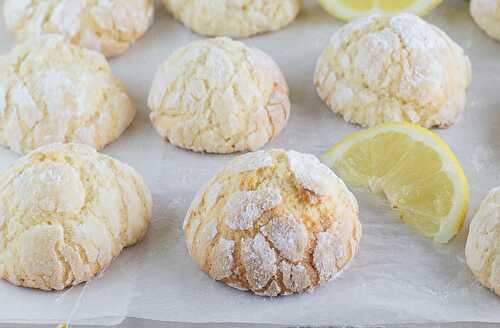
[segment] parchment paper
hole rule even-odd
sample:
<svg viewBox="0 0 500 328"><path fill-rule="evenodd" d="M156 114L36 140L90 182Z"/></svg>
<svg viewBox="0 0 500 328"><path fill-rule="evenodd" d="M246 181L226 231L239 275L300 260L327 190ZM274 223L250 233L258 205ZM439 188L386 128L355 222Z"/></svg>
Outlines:
<svg viewBox="0 0 500 328"><path fill-rule="evenodd" d="M119 323L126 316L173 322L235 322L320 325L365 325L463 321L480 322L500 322L500 300L475 282L464 263L464 245L468 227L448 245L438 245L418 235L402 223L382 199L361 190L354 190L360 204L363 233L359 253L352 265L339 279L306 294L275 299L262 298L232 289L213 281L197 269L186 252L181 229L182 219L197 189L218 169L234 157L197 154L175 148L162 140L153 129L147 116L146 99L155 70L176 48L199 38L177 23L159 7L154 25L147 35L121 57L111 60L112 69L126 84L139 112L133 124L118 141L106 148L105 152L131 165L141 172L153 192L154 204L154 220L145 241L123 252L105 273L91 282L60 293L49 293L15 287L0 281L0 322L27 322L50 323L63 322L110 325ZM475 26L470 17L465 0L447 0L426 19L442 28L466 50L473 63L473 84L469 90L466 113L458 124L448 130L436 130L452 147L463 165L471 185L471 202L470 217L490 188L500 184L500 88L500 44L491 40ZM289 124L280 136L265 148L280 147L319 155L333 143L357 129L329 111L319 100L312 83L315 62L330 36L341 24L324 13L314 0L306 0L306 6L295 23L282 31L244 40L247 44L258 47L271 55L282 68L289 84L293 106ZM0 149L0 169L4 169L18 157L6 149ZM14 44L2 25L0 32L0 48L4 53Z"/></svg>

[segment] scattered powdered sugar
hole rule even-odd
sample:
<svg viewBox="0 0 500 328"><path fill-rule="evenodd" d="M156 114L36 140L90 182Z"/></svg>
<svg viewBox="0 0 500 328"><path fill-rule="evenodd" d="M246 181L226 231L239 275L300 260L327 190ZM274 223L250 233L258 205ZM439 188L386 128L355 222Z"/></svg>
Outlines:
<svg viewBox="0 0 500 328"><path fill-rule="evenodd" d="M471 163L474 169L477 173L481 173L485 170L490 171L496 171L496 165L491 164L496 162L495 157L496 152L492 147L479 145L474 148L471 160Z"/></svg>
<svg viewBox="0 0 500 328"><path fill-rule="evenodd" d="M302 259L308 243L308 233L304 224L291 215L274 218L261 228L261 232L266 236L283 256L292 261L298 261Z"/></svg>
<svg viewBox="0 0 500 328"><path fill-rule="evenodd" d="M229 167L230 173L239 173L243 172L256 170L260 168L269 167L273 165L273 159L271 155L266 151L258 151L239 156L236 160L233 161Z"/></svg>
<svg viewBox="0 0 500 328"><path fill-rule="evenodd" d="M294 292L299 292L304 290L310 286L311 282L306 268L301 264L294 265L284 261L280 265L280 270L283 276L283 282L286 288Z"/></svg>
<svg viewBox="0 0 500 328"><path fill-rule="evenodd" d="M237 192L233 194L226 204L225 213L226 217L225 222L230 229L235 230L244 230L251 229L255 221L259 219L264 212L273 208L282 202L281 192L277 189L271 188L264 188L253 191L247 191Z"/></svg>
<svg viewBox="0 0 500 328"><path fill-rule="evenodd" d="M231 240L227 240L221 237L213 249L211 265L210 270L210 274L213 278L217 280L221 280L228 277L232 275L232 270L234 263L234 259L233 254L235 246L235 242Z"/></svg>
<svg viewBox="0 0 500 328"><path fill-rule="evenodd" d="M270 280L277 272L276 257L275 251L271 247L262 234L258 233L253 239L249 238L243 239L241 245L241 258L246 271L246 277L252 290L259 290L265 287Z"/></svg>

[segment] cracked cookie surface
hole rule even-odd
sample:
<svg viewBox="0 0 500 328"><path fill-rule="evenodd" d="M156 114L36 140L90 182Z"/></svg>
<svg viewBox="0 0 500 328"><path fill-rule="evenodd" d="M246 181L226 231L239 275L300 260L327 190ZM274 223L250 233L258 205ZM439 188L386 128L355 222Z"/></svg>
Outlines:
<svg viewBox="0 0 500 328"><path fill-rule="evenodd" d="M123 248L137 243L145 234L151 218L151 193L137 172L125 164L97 152L91 147L78 144L52 144L38 149L23 157L0 175L0 277L16 285L47 290L58 290L87 281L105 269Z"/></svg>
<svg viewBox="0 0 500 328"><path fill-rule="evenodd" d="M99 150L119 137L132 121L136 111L123 85L112 73L107 61L101 54L67 43L60 36L49 35L16 46L10 53L0 57L0 144L5 146L18 153L25 153L40 146L56 142L74 142L90 145Z"/></svg>
<svg viewBox="0 0 500 328"><path fill-rule="evenodd" d="M14 34L18 41L25 41L46 34L59 34L72 43L100 52L107 56L116 56L124 52L128 47L145 33L153 21L154 15L154 0L5 0L4 5L4 16L7 29Z"/></svg>
<svg viewBox="0 0 500 328"><path fill-rule="evenodd" d="M460 47L438 28L413 15L401 14L391 17L387 17L375 15L357 20L346 25L335 33L317 63L314 81L319 95L332 111L341 115L346 121L364 126L371 126L389 121L410 122L429 128L435 126L444 128L452 125L460 118L465 106L466 90L471 80L471 68L469 60Z"/></svg>
<svg viewBox="0 0 500 328"><path fill-rule="evenodd" d="M500 296L500 187L492 189L483 201L478 211L471 222L465 250L466 262L473 273L480 283L493 291Z"/></svg>
<svg viewBox="0 0 500 328"><path fill-rule="evenodd" d="M314 156L293 151L271 150L250 153L237 157L199 190L186 215L183 226L188 252L201 269L215 279L242 290L249 290L259 295L268 296L288 295L309 290L336 277L352 259L357 251L361 235L361 228L357 201L340 179Z"/></svg>
<svg viewBox="0 0 500 328"><path fill-rule="evenodd" d="M490 37L499 41L500 41L500 0L470 0L470 11L471 15L480 28L486 32Z"/></svg>
<svg viewBox="0 0 500 328"><path fill-rule="evenodd" d="M227 153L257 150L277 135L286 124L290 111L290 103L287 84L279 68L270 57L258 49L246 47L243 43L226 38L214 38L191 43L179 49L165 61L159 69L153 82L147 103L151 111L150 118L157 131L173 145L200 152L219 153Z"/></svg>
<svg viewBox="0 0 500 328"><path fill-rule="evenodd" d="M247 37L261 33L279 30L294 21L300 10L302 5L302 0L213 0L209 1L201 0L163 0L164 5L173 16L187 27L197 33L206 36Z"/></svg>

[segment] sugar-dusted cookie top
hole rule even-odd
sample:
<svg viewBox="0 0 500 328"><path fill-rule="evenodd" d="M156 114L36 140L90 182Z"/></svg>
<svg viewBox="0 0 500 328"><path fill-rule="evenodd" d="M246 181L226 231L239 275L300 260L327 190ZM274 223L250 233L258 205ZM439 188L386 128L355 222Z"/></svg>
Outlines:
<svg viewBox="0 0 500 328"><path fill-rule="evenodd" d="M200 268L212 277L238 289L249 290L259 295L270 296L286 295L305 291L336 277L352 259L357 251L361 233L357 201L340 179L314 156L293 151L271 150L251 153L237 157L200 189L187 213L184 224L184 230L188 251Z"/></svg>

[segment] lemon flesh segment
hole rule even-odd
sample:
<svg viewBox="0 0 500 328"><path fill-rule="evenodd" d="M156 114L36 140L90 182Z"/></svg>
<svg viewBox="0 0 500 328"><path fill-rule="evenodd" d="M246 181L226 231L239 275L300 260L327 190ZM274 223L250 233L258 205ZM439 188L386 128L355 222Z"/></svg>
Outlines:
<svg viewBox="0 0 500 328"><path fill-rule="evenodd" d="M443 0L365 0L319 0L322 7L331 15L345 21L350 21L365 16L373 14L385 14L390 15L405 12L414 14L420 16L425 16L439 5Z"/></svg>
<svg viewBox="0 0 500 328"><path fill-rule="evenodd" d="M385 195L392 207L398 209L403 220L422 234L439 242L449 242L461 229L467 212L468 200L468 183L462 168L451 150L442 139L428 130L409 123L388 123L354 133L330 148L322 157L322 161L330 167L349 185L368 188L373 192Z"/></svg>

